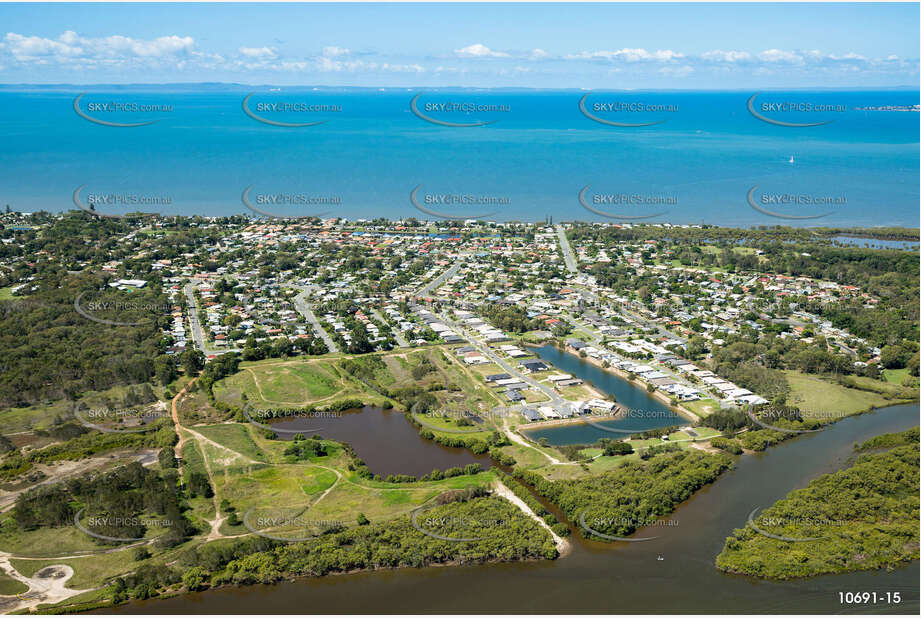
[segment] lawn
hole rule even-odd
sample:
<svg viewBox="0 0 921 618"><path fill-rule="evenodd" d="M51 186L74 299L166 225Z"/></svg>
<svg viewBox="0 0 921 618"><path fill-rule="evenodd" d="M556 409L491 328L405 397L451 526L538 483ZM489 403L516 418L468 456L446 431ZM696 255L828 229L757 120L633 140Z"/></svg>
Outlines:
<svg viewBox="0 0 921 618"><path fill-rule="evenodd" d="M225 380L227 390L238 390L246 393L248 400L285 404L306 404L327 398L337 393L342 387L341 381L325 362L307 362L300 360L282 362L243 364L239 372Z"/></svg>
<svg viewBox="0 0 921 618"><path fill-rule="evenodd" d="M893 401L877 393L849 388L824 380L819 377L789 370L784 372L792 389L787 401L801 410L805 418L812 418L822 421L830 421L877 407L892 405Z"/></svg>
<svg viewBox="0 0 921 618"><path fill-rule="evenodd" d="M0 595L9 596L25 592L28 590L28 586L10 576L7 572L0 570Z"/></svg>
<svg viewBox="0 0 921 618"><path fill-rule="evenodd" d="M234 423L195 427L195 431L220 444L251 459L258 461L267 461L266 456L256 444L251 433L253 429L252 425Z"/></svg>
<svg viewBox="0 0 921 618"><path fill-rule="evenodd" d="M74 589L92 588L100 585L103 580L135 571L138 563L133 560L133 549L127 549L123 551L77 558L62 558L47 560L25 560L11 559L12 566L22 575L30 577L43 568L50 565L65 564L71 566L74 570L74 575L67 583L67 587Z"/></svg>
<svg viewBox="0 0 921 618"><path fill-rule="evenodd" d="M111 547L102 545L72 525L57 528L44 527L29 531L21 530L12 519L8 517L0 528L0 547L5 551L17 555L37 558L60 555L66 553L99 552Z"/></svg>
<svg viewBox="0 0 921 618"><path fill-rule="evenodd" d="M715 400L708 398L694 401L682 402L679 404L683 407L703 418L710 415L713 412L719 409L719 404Z"/></svg>
<svg viewBox="0 0 921 618"><path fill-rule="evenodd" d="M311 495L325 490L336 481L335 473L316 468L312 470L299 465L275 465L247 470L238 469L229 470L222 474L215 474L216 491L220 499L227 499L241 514L251 507L290 506L305 506L309 504Z"/></svg>
<svg viewBox="0 0 921 618"><path fill-rule="evenodd" d="M884 370L884 376L887 382L900 385L902 381L908 373L908 368L903 368L901 369L888 369Z"/></svg>
<svg viewBox="0 0 921 618"><path fill-rule="evenodd" d="M194 438L190 438L183 444L181 456L182 458L182 471L184 480L187 482L189 477L193 472L197 472L206 475L207 473L202 456L201 451Z"/></svg>

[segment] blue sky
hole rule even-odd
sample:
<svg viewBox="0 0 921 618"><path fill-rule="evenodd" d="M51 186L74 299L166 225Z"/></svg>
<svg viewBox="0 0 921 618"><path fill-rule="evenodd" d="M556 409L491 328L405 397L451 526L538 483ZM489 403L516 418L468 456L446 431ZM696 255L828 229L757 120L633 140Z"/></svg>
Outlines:
<svg viewBox="0 0 921 618"><path fill-rule="evenodd" d="M918 86L919 4L720 4L299 4L197 4L0 4L0 83L115 83L232 82L252 84L359 86L453 86L573 88L722 88Z"/></svg>

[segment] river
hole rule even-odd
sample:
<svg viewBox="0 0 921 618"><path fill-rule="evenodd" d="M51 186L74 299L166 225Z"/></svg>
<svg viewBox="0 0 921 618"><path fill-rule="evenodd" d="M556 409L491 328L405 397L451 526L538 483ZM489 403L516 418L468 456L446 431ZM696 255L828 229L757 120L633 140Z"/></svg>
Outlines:
<svg viewBox="0 0 921 618"><path fill-rule="evenodd" d="M126 605L113 610L122 613L251 614L278 613L806 613L919 613L919 562L890 572L862 572L783 582L766 581L721 573L713 565L727 535L745 525L746 517L755 507L766 507L817 476L845 467L853 459L853 444L884 432L900 431L918 425L918 405L899 405L842 420L819 433L800 436L756 455L741 457L734 468L679 507L670 517L678 525L656 528L654 534L638 531L636 537L659 535L649 542L606 544L586 541L573 535L573 551L559 560L475 566L407 569L305 579L281 584L221 589ZM840 605L838 592L901 592L901 604Z"/></svg>

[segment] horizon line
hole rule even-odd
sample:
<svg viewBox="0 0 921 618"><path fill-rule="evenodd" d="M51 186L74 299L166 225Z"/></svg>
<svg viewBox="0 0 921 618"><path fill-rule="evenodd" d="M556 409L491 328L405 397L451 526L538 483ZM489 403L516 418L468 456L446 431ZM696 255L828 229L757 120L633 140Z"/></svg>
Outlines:
<svg viewBox="0 0 921 618"><path fill-rule="evenodd" d="M52 82L33 83L25 82L0 82L0 88L30 87L35 88L166 87L187 87L194 86L256 88L266 87L273 88L309 88L375 90L434 90L438 89L483 90L562 91L587 92L751 92L754 88L764 92L781 91L817 91L821 90L836 91L898 90L921 91L919 85L900 84L895 85L831 86L712 87L682 88L657 88L647 87L625 88L612 88L604 87L594 88L570 86L478 86L446 85L376 85L360 86L350 85L254 83L211 81L190 81L186 82L106 82L86 83Z"/></svg>

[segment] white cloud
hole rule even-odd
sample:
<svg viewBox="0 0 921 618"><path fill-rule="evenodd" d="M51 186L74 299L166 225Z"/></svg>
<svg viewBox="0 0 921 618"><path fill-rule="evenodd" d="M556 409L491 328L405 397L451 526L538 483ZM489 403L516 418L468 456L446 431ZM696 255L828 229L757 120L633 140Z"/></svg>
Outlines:
<svg viewBox="0 0 921 618"><path fill-rule="evenodd" d="M538 60L543 59L549 57L548 53L542 49L538 48L534 48L527 57L532 60Z"/></svg>
<svg viewBox="0 0 921 618"><path fill-rule="evenodd" d="M623 48L623 49L612 51L603 50L599 51L583 51L579 53L565 56L566 59L575 60L605 59L610 60L624 60L629 62L646 61L662 61L667 62L677 59L684 58L684 54L670 50L658 50L650 52L642 48Z"/></svg>
<svg viewBox="0 0 921 618"><path fill-rule="evenodd" d="M694 72L694 68L685 64L684 66L665 66L659 69L659 73L674 77L685 77Z"/></svg>
<svg viewBox="0 0 921 618"><path fill-rule="evenodd" d="M718 49L690 55L671 49L622 48L581 51L565 55L551 54L539 47L523 46L512 51L497 51L479 42L453 50L452 61L436 55L418 58L393 50L389 54L357 53L343 46L323 46L319 54L287 56L273 46L233 46L227 57L212 51L200 49L192 37L172 34L146 39L117 35L90 37L68 30L55 37L46 37L10 32L0 36L0 65L7 71L23 71L38 76L55 68L71 71L79 70L118 71L120 76L134 70L142 80L147 71L198 71L203 78L220 71L256 74L260 72L293 72L306 74L351 73L360 78L385 73L475 74L490 75L527 73L550 78L560 74L555 62L539 62L545 60L568 60L573 71L596 75L613 72L665 75L679 77L693 74L747 75L797 73L798 77L808 76L824 79L833 74L880 74L916 76L919 70L918 59L887 55L869 58L854 51L843 51L833 54L815 50L787 50L774 48L762 50Z"/></svg>
<svg viewBox="0 0 921 618"><path fill-rule="evenodd" d="M348 60L337 60L325 56L321 56L316 59L315 68L322 72L385 72L408 73L421 73L425 72L425 68L418 64L398 64L370 62L358 59Z"/></svg>
<svg viewBox="0 0 921 618"><path fill-rule="evenodd" d="M508 53L492 50L479 42L460 49L455 49L454 52L458 57L473 58L482 58L486 57L503 58L511 57Z"/></svg>
<svg viewBox="0 0 921 618"><path fill-rule="evenodd" d="M702 54L701 57L705 60L734 63L752 60L752 56L750 53L743 51L733 51L713 50Z"/></svg>
<svg viewBox="0 0 921 618"><path fill-rule="evenodd" d="M190 37L171 35L147 40L115 35L95 38L83 37L72 31L65 31L56 39L34 36L26 36L12 32L6 33L4 48L17 61L22 63L76 65L87 67L106 65L110 66L133 63L149 64L161 61L178 63L194 54L194 40Z"/></svg>
<svg viewBox="0 0 921 618"><path fill-rule="evenodd" d="M802 56L795 52L776 49L769 49L758 54L758 58L764 62L775 63L802 63Z"/></svg>
<svg viewBox="0 0 921 618"><path fill-rule="evenodd" d="M336 46L327 46L323 48L323 56L330 58L350 55L350 51L349 49Z"/></svg>
<svg viewBox="0 0 921 618"><path fill-rule="evenodd" d="M257 48L249 47L240 47L239 52L244 56L248 58L261 59L272 59L278 56L274 48L264 47Z"/></svg>

